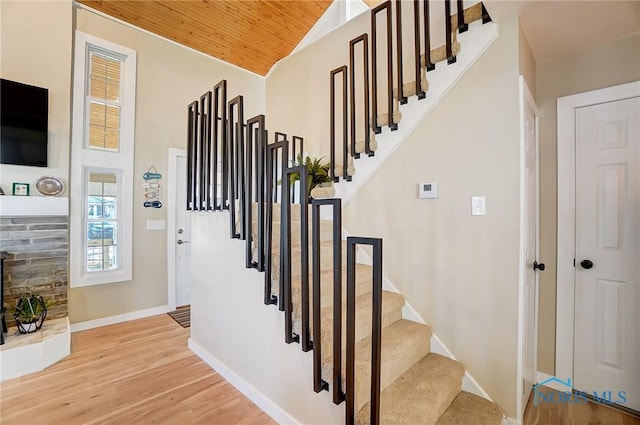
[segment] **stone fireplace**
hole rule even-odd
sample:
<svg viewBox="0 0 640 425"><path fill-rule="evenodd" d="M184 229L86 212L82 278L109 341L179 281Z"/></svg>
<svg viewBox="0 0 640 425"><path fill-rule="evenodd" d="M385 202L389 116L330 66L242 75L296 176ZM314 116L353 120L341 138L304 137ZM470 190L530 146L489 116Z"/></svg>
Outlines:
<svg viewBox="0 0 640 425"><path fill-rule="evenodd" d="M56 301L56 305L49 309L47 315L48 320L67 316L68 262L68 246L69 224L67 216L42 216L32 217L25 216L21 217L0 217L0 250L7 253L4 261L3 276L3 291L5 307L8 309L16 304L16 300L23 294L27 292L43 296L44 300L51 299ZM6 318L8 327L16 326L12 316L8 313Z"/></svg>
<svg viewBox="0 0 640 425"><path fill-rule="evenodd" d="M71 344L68 316L69 232L68 198L29 196L6 196L0 196L0 251L4 259L2 269L3 290L3 303L7 310L6 318L9 329L3 345L0 345L0 381L17 377L44 369L70 354ZM49 309L42 329L34 333L18 335L10 309L16 305L16 298L25 293L40 295L45 299L55 300L56 304Z"/></svg>

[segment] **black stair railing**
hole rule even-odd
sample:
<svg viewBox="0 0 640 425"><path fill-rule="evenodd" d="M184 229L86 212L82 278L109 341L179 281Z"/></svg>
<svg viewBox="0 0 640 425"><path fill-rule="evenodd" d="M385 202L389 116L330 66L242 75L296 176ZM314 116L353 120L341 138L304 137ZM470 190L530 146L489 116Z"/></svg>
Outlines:
<svg viewBox="0 0 640 425"><path fill-rule="evenodd" d="M347 425L355 424L355 312L356 290L356 245L370 245L373 249L373 283L372 306L371 358L370 424L379 424L380 409L381 349L382 313L382 239L376 238L347 237L347 291L346 334L346 421Z"/></svg>
<svg viewBox="0 0 640 425"><path fill-rule="evenodd" d="M301 342L303 351L308 351L312 348L309 330L309 249L308 230L308 199L307 170L305 166L287 167L283 172L280 232L280 265L279 282L282 301L278 307L285 312L285 343ZM301 335L294 334L292 326L292 313L293 309L292 292L292 242L291 227L290 176L294 174L299 174L300 212L300 246L301 256L300 260L301 310Z"/></svg>
<svg viewBox="0 0 640 425"><path fill-rule="evenodd" d="M264 271L265 249L265 168L266 134L264 115L259 115L248 120L246 124L246 166L245 170L246 178L245 224L246 248L246 267ZM254 240L251 228L253 211L252 204L257 201L257 235L256 239L257 251L255 262L252 253Z"/></svg>
<svg viewBox="0 0 640 425"><path fill-rule="evenodd" d="M392 32L392 6L389 0L372 9L371 13L372 77L372 95L373 99L372 104L373 127L376 134L381 133L381 127L378 123L378 78L377 59L378 55L377 48L378 41L377 36L377 15L381 12L386 12L386 37L387 53L386 57L387 71L387 91L388 125L391 130L397 130L398 127L393 118L393 55Z"/></svg>
<svg viewBox="0 0 640 425"><path fill-rule="evenodd" d="M197 140L198 106L198 102L195 101L188 105L188 123L187 146L188 159L187 164L187 210L191 211L199 209L196 200L197 183L196 172L197 168L196 164L197 158Z"/></svg>
<svg viewBox="0 0 640 425"><path fill-rule="evenodd" d="M278 298L272 295L272 286L273 278L272 274L273 262L272 256L273 236L273 212L274 196L271 196L277 191L278 181L283 182L285 177L283 172L284 168L280 167L280 174L275 166L277 160L278 152L280 152L280 160L284 165L288 157L288 146L289 142L285 139L277 142L266 145L266 164L265 168L266 172L266 205L265 216L266 220L265 233L265 249L266 247L265 260L264 291L264 303L268 305L278 303ZM280 304L284 306L283 292L279 291ZM282 240L282 224L281 222L280 237Z"/></svg>
<svg viewBox="0 0 640 425"><path fill-rule="evenodd" d="M200 112L199 149L200 153L199 158L199 165L200 169L199 176L200 187L199 189L200 205L199 209L208 211L212 209L210 191L210 167L211 163L210 159L211 137L212 94L213 92L209 91L200 97Z"/></svg>
<svg viewBox="0 0 640 425"><path fill-rule="evenodd" d="M428 0L423 0L423 17L424 39L424 47L425 67L427 72L435 70L435 65L431 59L431 27L430 8Z"/></svg>
<svg viewBox="0 0 640 425"><path fill-rule="evenodd" d="M312 269L313 311L313 339L314 343L313 366L314 392L319 392L323 390L328 390L328 383L322 379L321 324L321 271L320 266L321 262L320 241L320 207L325 206L331 206L333 219L333 265L332 269L333 279L333 332L332 351L333 367L331 388L333 402L338 405L346 398L342 390L342 249L341 231L342 233L341 199L337 198L312 200Z"/></svg>
<svg viewBox="0 0 640 425"><path fill-rule="evenodd" d="M463 0L457 0L457 22L459 34L467 31L469 26L465 23L464 14Z"/></svg>
<svg viewBox="0 0 640 425"><path fill-rule="evenodd" d="M350 41L349 68L349 85L350 101L349 105L350 117L350 136L351 156L358 159L360 156L356 149L357 135L356 127L357 123L356 108L356 100L355 51L356 45L362 43L363 59L363 120L365 149L365 153L370 156L375 155L370 146L370 134L371 130L370 117L370 107L369 88L370 84L369 77L369 51L368 34L364 33Z"/></svg>
<svg viewBox="0 0 640 425"><path fill-rule="evenodd" d="M344 180L349 181L352 179L348 172L348 124L347 95L348 91L347 84L347 66L345 65L330 71L330 78L331 84L330 93L330 156L331 166L330 175L334 182L339 181L339 177L335 174L336 154L336 79L337 75L342 74L342 149L341 149L343 164L342 176Z"/></svg>
<svg viewBox="0 0 640 425"><path fill-rule="evenodd" d="M245 187L244 164L244 113L243 96L239 95L228 102L228 115L227 138L229 146L228 152L229 154L225 160L229 162L229 172L230 176L229 181L230 215L230 230L231 238L245 239L244 208ZM240 214L240 225L237 227L236 214L236 200L239 200Z"/></svg>
<svg viewBox="0 0 640 425"><path fill-rule="evenodd" d="M397 76L398 98L399 104L405 104L409 101L404 94L403 85L403 64L404 60L403 56L402 27L402 10L401 6L402 0L395 0L396 8L396 56Z"/></svg>
<svg viewBox="0 0 640 425"><path fill-rule="evenodd" d="M448 64L452 64L456 62L456 57L452 50L453 39L454 35L452 30L451 13L451 0L445 0L445 41L446 55Z"/></svg>
<svg viewBox="0 0 640 425"><path fill-rule="evenodd" d="M225 209L227 197L228 183L228 177L227 162L225 161L227 148L227 132L226 128L227 124L227 80L222 80L214 86L213 91L214 102L212 119L213 123L212 144L212 198L214 202L213 210L220 210ZM218 165L222 159L222 193L218 193L218 188L220 184L218 177L219 172Z"/></svg>

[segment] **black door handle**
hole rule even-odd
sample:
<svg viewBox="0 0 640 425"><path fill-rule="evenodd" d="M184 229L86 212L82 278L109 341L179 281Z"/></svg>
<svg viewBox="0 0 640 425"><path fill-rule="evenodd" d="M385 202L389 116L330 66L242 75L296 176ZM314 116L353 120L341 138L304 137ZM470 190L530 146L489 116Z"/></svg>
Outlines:
<svg viewBox="0 0 640 425"><path fill-rule="evenodd" d="M535 270L544 271L545 269L545 264L543 263L537 263L537 261L534 261L533 268Z"/></svg>
<svg viewBox="0 0 640 425"><path fill-rule="evenodd" d="M585 269L591 269L593 266L594 265L592 261L587 259L585 259L580 262L581 267Z"/></svg>

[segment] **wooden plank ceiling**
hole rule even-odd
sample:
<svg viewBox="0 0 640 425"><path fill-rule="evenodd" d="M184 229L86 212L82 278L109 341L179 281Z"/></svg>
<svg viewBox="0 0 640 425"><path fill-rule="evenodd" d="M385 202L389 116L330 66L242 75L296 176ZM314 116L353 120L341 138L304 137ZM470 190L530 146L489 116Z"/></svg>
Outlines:
<svg viewBox="0 0 640 425"><path fill-rule="evenodd" d="M265 75L277 61L288 55L307 33L332 2L332 0L235 0L229 1L207 0L78 0L84 5L204 53L258 74Z"/></svg>

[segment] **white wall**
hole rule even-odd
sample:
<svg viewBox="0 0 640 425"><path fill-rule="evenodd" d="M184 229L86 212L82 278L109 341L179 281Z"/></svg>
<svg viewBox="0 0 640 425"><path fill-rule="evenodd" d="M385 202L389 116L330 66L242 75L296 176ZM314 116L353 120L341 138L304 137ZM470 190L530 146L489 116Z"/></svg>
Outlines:
<svg viewBox="0 0 640 425"><path fill-rule="evenodd" d="M39 176L48 175L57 176L68 184L69 172L70 118L71 108L71 94L70 90L72 43L72 0L20 1L2 0L0 4L0 77L49 89L48 156L48 167L37 167L10 165L0 165L0 184L6 194L11 194L13 181L31 184L31 193L34 194L33 185Z"/></svg>
<svg viewBox="0 0 640 425"><path fill-rule="evenodd" d="M252 390L250 395L258 393L263 395L262 403L254 398L260 406L281 423L328 424L339 424L344 422L344 404L337 406L332 403L329 391L316 394L313 390L312 367L312 352L302 353L299 344L287 345L284 341L284 314L273 305L267 306L263 304L263 274L253 269L245 269L245 242L229 238L229 213L193 213L192 218L192 295L191 340L201 347L219 363L232 370L238 380L244 381L243 386ZM278 416L283 411L288 412Z"/></svg>

